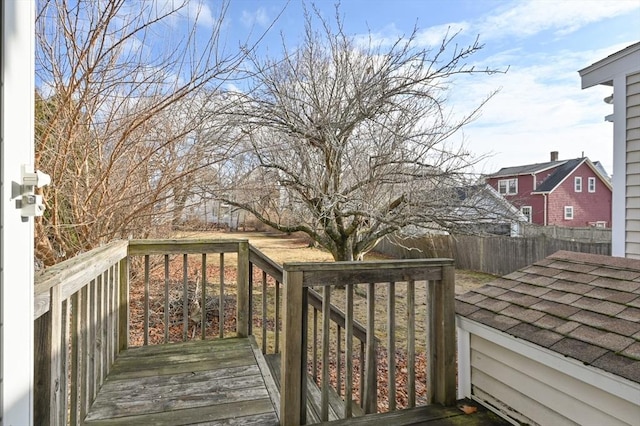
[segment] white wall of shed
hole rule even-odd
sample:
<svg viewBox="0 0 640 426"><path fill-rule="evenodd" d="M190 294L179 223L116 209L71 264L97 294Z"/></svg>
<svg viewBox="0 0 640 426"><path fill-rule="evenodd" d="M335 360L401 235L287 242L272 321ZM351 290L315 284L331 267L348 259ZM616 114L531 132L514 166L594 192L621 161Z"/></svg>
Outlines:
<svg viewBox="0 0 640 426"><path fill-rule="evenodd" d="M640 384L625 379L566 357L541 346L514 337L493 328L462 317L458 317L458 326L470 333L470 353L472 398L501 409L504 414L518 421L533 424L570 424L599 425L634 424L640 412Z"/></svg>

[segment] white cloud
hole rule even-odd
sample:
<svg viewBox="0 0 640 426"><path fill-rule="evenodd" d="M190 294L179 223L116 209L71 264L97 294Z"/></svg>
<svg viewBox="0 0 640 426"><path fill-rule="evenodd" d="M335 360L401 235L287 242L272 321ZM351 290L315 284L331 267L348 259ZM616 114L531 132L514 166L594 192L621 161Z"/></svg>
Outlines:
<svg viewBox="0 0 640 426"><path fill-rule="evenodd" d="M553 31L557 35L564 35L575 31L587 24L620 15L640 8L640 3L636 1L604 0L580 1L531 0L514 2L514 6L506 8L500 8L497 14L485 17L477 23L478 31L485 39L511 37L511 36L522 37L530 36L548 30Z"/></svg>
<svg viewBox="0 0 640 426"><path fill-rule="evenodd" d="M435 26L429 28L421 31L417 34L416 41L419 46L432 47L436 47L441 45L445 37L449 38L458 33L464 33L470 28L470 24L463 21L462 22L458 22Z"/></svg>
<svg viewBox="0 0 640 426"><path fill-rule="evenodd" d="M268 27L271 21L265 9L261 7L254 11L250 11L244 10L242 12L241 20L244 25L249 28L257 24L258 25L264 28Z"/></svg>
<svg viewBox="0 0 640 426"><path fill-rule="evenodd" d="M548 161L550 151L559 151L561 159L576 158L583 154L593 160L601 161L610 174L612 170L612 126L604 121L604 117L612 112L612 107L601 100L611 93L611 88L600 86L581 91L578 70L626 46L622 44L597 51L565 51L529 56L526 63L518 62L506 73L489 76L478 76L460 79L453 89L450 100L457 113L468 111L497 86L503 89L483 109L480 118L465 130L468 147L478 155L489 153L495 154L482 164L484 172L494 172L503 167ZM486 60L493 65L496 58L511 62L513 52L503 53Z"/></svg>

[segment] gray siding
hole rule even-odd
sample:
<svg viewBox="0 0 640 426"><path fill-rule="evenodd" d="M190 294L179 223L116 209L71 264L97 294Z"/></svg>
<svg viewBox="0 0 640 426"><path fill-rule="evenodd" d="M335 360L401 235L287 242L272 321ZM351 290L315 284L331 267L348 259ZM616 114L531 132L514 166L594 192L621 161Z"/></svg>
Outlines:
<svg viewBox="0 0 640 426"><path fill-rule="evenodd" d="M621 425L632 424L638 420L638 406L556 369L547 366L531 358L516 353L509 349L472 334L471 339L471 373L472 395L476 398L487 402L522 423L545 425Z"/></svg>
<svg viewBox="0 0 640 426"><path fill-rule="evenodd" d="M627 76L626 117L626 203L625 226L626 224L625 247L626 257L640 259L640 73L635 73Z"/></svg>

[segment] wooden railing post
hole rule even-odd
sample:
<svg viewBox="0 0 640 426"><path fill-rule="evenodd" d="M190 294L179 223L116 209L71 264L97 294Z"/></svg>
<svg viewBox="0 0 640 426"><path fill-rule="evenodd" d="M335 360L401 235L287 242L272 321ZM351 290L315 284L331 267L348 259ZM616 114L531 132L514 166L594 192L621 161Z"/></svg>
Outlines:
<svg viewBox="0 0 640 426"><path fill-rule="evenodd" d="M49 311L37 318L34 323L34 403L34 424L48 424L50 417L51 359L50 360L51 348L51 319L52 313L50 309Z"/></svg>
<svg viewBox="0 0 640 426"><path fill-rule="evenodd" d="M249 323L251 320L251 315L249 303L249 245L247 241L243 241L238 243L237 268L237 333L238 337L248 337L249 333Z"/></svg>
<svg viewBox="0 0 640 426"><path fill-rule="evenodd" d="M455 270L453 264L442 266L442 280L436 283L433 293L432 308L432 330L434 343L433 356L434 370L431 370L434 375L435 387L431 394L436 402L448 406L455 405L456 399L456 368L455 311L454 293L455 289Z"/></svg>
<svg viewBox="0 0 640 426"><path fill-rule="evenodd" d="M127 349L128 348L129 332L129 257L127 256L119 261L118 295L118 353Z"/></svg>
<svg viewBox="0 0 640 426"><path fill-rule="evenodd" d="M285 270L283 282L284 288L283 305L282 332L283 336L281 364L281 381L280 420L282 426L299 426L304 419L300 412L307 409L304 403L307 394L302 392L304 388L302 381L304 379L302 361L302 351L307 349L302 347L303 301L303 273L299 271L289 272Z"/></svg>

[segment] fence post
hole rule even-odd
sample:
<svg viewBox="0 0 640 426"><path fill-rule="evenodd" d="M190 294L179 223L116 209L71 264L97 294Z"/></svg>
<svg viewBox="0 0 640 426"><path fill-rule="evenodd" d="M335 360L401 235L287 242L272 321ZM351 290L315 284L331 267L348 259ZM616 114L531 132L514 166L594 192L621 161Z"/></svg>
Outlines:
<svg viewBox="0 0 640 426"><path fill-rule="evenodd" d="M281 379L280 421L282 426L300 425L305 419L300 410L306 410L306 404L302 404L306 399L306 391L303 395L304 387L302 381L305 377L302 372L304 367L306 372L306 365L302 367L302 351L307 349L301 346L303 331L301 325L303 321L303 272L290 272L285 270L283 276L283 288L284 292L283 299L282 336L283 334L281 366Z"/></svg>
<svg viewBox="0 0 640 426"><path fill-rule="evenodd" d="M448 406L454 405L456 400L456 348L455 325L455 304L454 300L455 288L455 270L453 264L442 266L442 280L436 283L433 293L431 331L435 344L433 357L434 369L430 369L435 376L431 382L436 387L431 394L435 402Z"/></svg>
<svg viewBox="0 0 640 426"><path fill-rule="evenodd" d="M119 261L118 294L118 353L127 349L128 348L129 330L129 257L128 255Z"/></svg>
<svg viewBox="0 0 640 426"><path fill-rule="evenodd" d="M238 243L237 268L237 328L236 332L238 337L249 337L249 324L251 320L251 316L249 300L249 244L246 240Z"/></svg>

